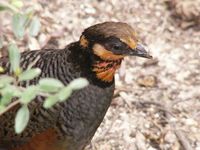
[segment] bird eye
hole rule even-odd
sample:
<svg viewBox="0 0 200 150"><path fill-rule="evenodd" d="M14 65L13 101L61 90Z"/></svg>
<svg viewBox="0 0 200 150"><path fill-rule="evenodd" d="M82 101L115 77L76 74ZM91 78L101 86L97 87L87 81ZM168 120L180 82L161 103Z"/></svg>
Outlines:
<svg viewBox="0 0 200 150"><path fill-rule="evenodd" d="M116 50L119 50L120 49L120 45L115 45L112 47Z"/></svg>

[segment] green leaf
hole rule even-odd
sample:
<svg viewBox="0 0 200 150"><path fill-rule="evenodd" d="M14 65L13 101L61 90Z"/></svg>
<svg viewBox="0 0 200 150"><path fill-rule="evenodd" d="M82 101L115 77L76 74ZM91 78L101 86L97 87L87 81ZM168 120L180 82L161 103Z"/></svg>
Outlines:
<svg viewBox="0 0 200 150"><path fill-rule="evenodd" d="M15 79L14 78L10 76L9 76L4 75L0 76L0 88L8 84L12 83Z"/></svg>
<svg viewBox="0 0 200 150"><path fill-rule="evenodd" d="M24 130L28 123L30 115L29 110L27 106L28 105L23 105L17 112L15 119L15 131L18 135L19 134Z"/></svg>
<svg viewBox="0 0 200 150"><path fill-rule="evenodd" d="M19 12L19 10L15 7L9 3L5 2L4 2L0 4L0 11L9 10L10 12L10 10L14 12L15 13Z"/></svg>
<svg viewBox="0 0 200 150"><path fill-rule="evenodd" d="M33 7L28 7L28 9L27 7L25 11L24 9L24 14L26 14L26 16L30 19L33 18L34 14L35 11ZM30 21L31 20L29 20L29 21Z"/></svg>
<svg viewBox="0 0 200 150"><path fill-rule="evenodd" d="M65 86L62 90L61 88L61 91L57 94L60 101L64 101L68 99L71 95L72 94L72 90L68 85L66 88Z"/></svg>
<svg viewBox="0 0 200 150"><path fill-rule="evenodd" d="M5 11L3 10L10 9L8 7L2 4L0 4L0 11Z"/></svg>
<svg viewBox="0 0 200 150"><path fill-rule="evenodd" d="M19 81L24 81L33 79L38 76L41 72L41 69L37 68L32 68L34 69L29 69L23 72L19 75Z"/></svg>
<svg viewBox="0 0 200 150"><path fill-rule="evenodd" d="M60 81L56 79L50 78L43 78L45 79L41 79L39 82L39 85L41 90L47 92L55 92L59 90L60 88L64 87L63 83Z"/></svg>
<svg viewBox="0 0 200 150"><path fill-rule="evenodd" d="M30 30L30 36L37 36L40 30L41 24L40 23L40 19L39 21L38 17L34 17L31 22L29 32Z"/></svg>
<svg viewBox="0 0 200 150"><path fill-rule="evenodd" d="M6 106L8 104L12 101L13 95L10 95L10 93L6 93L5 95L1 97L1 101L0 99L1 105L2 105Z"/></svg>
<svg viewBox="0 0 200 150"><path fill-rule="evenodd" d="M75 79L69 83L71 84L67 85L71 88L73 89L71 90L78 90L83 88L87 86L89 83L85 78L78 78L76 79Z"/></svg>
<svg viewBox="0 0 200 150"><path fill-rule="evenodd" d="M2 96L1 101L0 99L1 105L7 106L6 105L8 104L12 101L13 95L8 94L4 94L6 95Z"/></svg>
<svg viewBox="0 0 200 150"><path fill-rule="evenodd" d="M49 96L44 102L43 107L48 109L49 108L50 108L58 102L59 100L57 95L51 95L53 96Z"/></svg>
<svg viewBox="0 0 200 150"><path fill-rule="evenodd" d="M5 105L9 104L14 96L14 92L12 92L16 89L12 86L8 85L6 87L1 90L1 102L0 100L1 104L1 105Z"/></svg>
<svg viewBox="0 0 200 150"><path fill-rule="evenodd" d="M24 4L23 3L21 0L12 0L11 2L11 6L12 5L17 8L19 8L23 7Z"/></svg>
<svg viewBox="0 0 200 150"><path fill-rule="evenodd" d="M12 96L12 98L16 97L20 97L22 93L19 87L18 87L14 85L9 84L5 84L2 88L1 86L0 89L1 87L0 92L2 96L3 94L2 99L4 96L5 95ZM2 102L5 104L8 104L6 103ZM6 102L7 100L5 98ZM5 100L3 100L1 100L3 101Z"/></svg>
<svg viewBox="0 0 200 150"><path fill-rule="evenodd" d="M13 72L17 75L19 75L21 71L20 66L20 53L16 45L14 44L10 44L8 48L9 52L9 60L11 64L11 68Z"/></svg>
<svg viewBox="0 0 200 150"><path fill-rule="evenodd" d="M23 94L22 93L19 88L15 87L15 90L13 92L13 96L15 97L19 97Z"/></svg>
<svg viewBox="0 0 200 150"><path fill-rule="evenodd" d="M37 96L38 92L38 87L33 85L28 87L27 87L23 93L22 93L20 98L20 102L24 104L27 104Z"/></svg>
<svg viewBox="0 0 200 150"><path fill-rule="evenodd" d="M17 13L13 15L12 20L12 28L14 33L17 38L22 38L24 35L26 22L28 21L28 17L26 15L22 15L22 14Z"/></svg>

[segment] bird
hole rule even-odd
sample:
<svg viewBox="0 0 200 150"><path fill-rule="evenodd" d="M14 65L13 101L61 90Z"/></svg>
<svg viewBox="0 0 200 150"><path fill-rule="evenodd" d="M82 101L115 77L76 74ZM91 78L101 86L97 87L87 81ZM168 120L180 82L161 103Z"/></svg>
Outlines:
<svg viewBox="0 0 200 150"><path fill-rule="evenodd" d="M36 78L26 83L27 82L20 84L25 87L29 85L33 85L38 83L39 79L47 77L48 78L55 78L59 80L65 85L69 84L74 79L81 77L86 78L90 84L86 87L74 92L67 101L61 102L48 109L43 108L42 105L44 98L38 97L29 104L30 112L30 118L27 128L20 134L16 134L14 130L14 121L15 114L19 106L13 108L1 116L0 117L0 149L7 150L82 150L89 144L97 129L101 123L111 103L115 87L115 80L114 76L117 69L120 67L121 63L126 56L137 56L147 58L153 58L141 43L137 34L134 28L128 24L123 22L115 22L110 21L106 22L100 23L91 26L85 29L78 40L69 44L64 49L47 49L31 51L26 51L21 53L20 65L24 71L32 62L35 62L33 68L41 68L41 74ZM10 64L7 56L0 58L0 65L5 69L3 74L10 74Z"/></svg>

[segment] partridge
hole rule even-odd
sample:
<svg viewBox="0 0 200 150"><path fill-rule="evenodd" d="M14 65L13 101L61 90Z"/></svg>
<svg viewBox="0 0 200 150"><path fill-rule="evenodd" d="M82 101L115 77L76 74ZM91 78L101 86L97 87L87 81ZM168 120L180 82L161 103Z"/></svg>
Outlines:
<svg viewBox="0 0 200 150"><path fill-rule="evenodd" d="M42 69L40 76L28 82L22 83L22 86L37 84L38 80L45 77L56 78L66 85L71 81L79 77L84 77L89 81L89 85L85 88L74 92L69 99L62 103L58 103L50 109L44 109L42 105L44 98L38 97L29 104L30 111L30 119L27 128L20 134L15 134L14 129L14 117L19 106L13 108L2 116L0 118L0 149L7 150L83 150L84 148L91 140L102 121L111 103L115 85L114 75L116 70L119 68L122 61L126 56L136 56L148 58L152 58L145 49L139 42L134 29L128 24L120 22L106 22L94 25L84 30L79 40L66 46L64 49L53 49L32 51L28 51L21 53L21 67L25 70L32 62L36 61L33 66ZM10 65L7 57L2 57L0 60L0 64L5 70L5 74L10 74Z"/></svg>

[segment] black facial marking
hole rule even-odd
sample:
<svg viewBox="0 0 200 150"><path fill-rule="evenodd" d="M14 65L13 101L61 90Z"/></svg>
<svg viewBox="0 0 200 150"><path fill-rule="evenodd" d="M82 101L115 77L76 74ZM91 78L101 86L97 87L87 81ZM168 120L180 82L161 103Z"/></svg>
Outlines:
<svg viewBox="0 0 200 150"><path fill-rule="evenodd" d="M119 54L124 54L126 50L130 49L129 46L127 46L124 42L120 41L121 40L115 37L108 37L110 38L105 38L105 39L101 41L101 44L108 50L114 53L114 54L121 55Z"/></svg>

